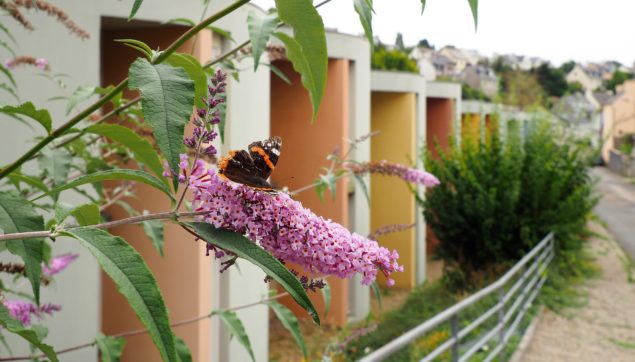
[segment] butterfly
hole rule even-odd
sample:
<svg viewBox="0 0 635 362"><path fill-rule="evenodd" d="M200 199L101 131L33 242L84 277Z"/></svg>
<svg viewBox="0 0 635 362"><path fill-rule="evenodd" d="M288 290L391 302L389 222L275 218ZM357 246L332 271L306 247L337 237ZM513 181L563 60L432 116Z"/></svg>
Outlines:
<svg viewBox="0 0 635 362"><path fill-rule="evenodd" d="M235 182L240 183L258 190L273 191L274 187L267 181L278 161L282 144L281 137L273 137L266 140L251 143L246 150L240 150L230 151L228 155L222 158L218 163L218 173L223 177Z"/></svg>

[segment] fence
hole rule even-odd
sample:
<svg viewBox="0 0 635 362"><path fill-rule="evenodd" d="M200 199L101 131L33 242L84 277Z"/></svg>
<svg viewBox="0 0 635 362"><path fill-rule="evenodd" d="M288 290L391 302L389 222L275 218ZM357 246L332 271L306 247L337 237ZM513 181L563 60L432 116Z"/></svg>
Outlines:
<svg viewBox="0 0 635 362"><path fill-rule="evenodd" d="M554 236L551 232L536 246L498 280L490 285L440 313L385 345L363 358L361 362L381 361L405 347L419 337L445 322L450 322L451 330L450 336L447 340L425 356L420 362L431 361L445 351L450 350L452 361L465 361L481 349L493 338L497 336L497 344L483 360L491 361L502 352L508 341L519 326L520 322L546 280L547 276L546 269L554 256ZM495 305L461 329L459 329L459 313L463 311L493 293L498 293L498 301ZM495 315L498 315L498 323L491 329L482 333L475 342L461 348L461 341L478 327ZM504 287L514 282L506 291ZM511 301L511 307L506 308ZM516 295L520 289L520 294Z"/></svg>

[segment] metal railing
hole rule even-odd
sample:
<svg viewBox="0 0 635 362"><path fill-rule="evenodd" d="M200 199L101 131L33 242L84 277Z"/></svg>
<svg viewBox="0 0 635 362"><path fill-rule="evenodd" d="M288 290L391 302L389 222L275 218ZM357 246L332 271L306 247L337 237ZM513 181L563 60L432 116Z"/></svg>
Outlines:
<svg viewBox="0 0 635 362"><path fill-rule="evenodd" d="M554 256L554 236L551 232L545 238L499 279L485 288L450 307L373 352L360 360L362 362L382 361L441 324L449 321L451 330L449 338L424 357L421 362L431 361L443 353L450 350L451 360L461 362L465 361L481 349L493 338L497 336L497 344L483 360L487 362L492 360L502 352L507 343L518 327L525 313L529 308L547 278L546 269ZM494 293L498 293L498 302L463 328L459 330L459 313ZM461 351L461 341L478 327L495 315L499 316L498 321L493 328L480 334L477 340L467 346ZM513 281L509 289L504 288ZM509 302L512 306L506 307Z"/></svg>

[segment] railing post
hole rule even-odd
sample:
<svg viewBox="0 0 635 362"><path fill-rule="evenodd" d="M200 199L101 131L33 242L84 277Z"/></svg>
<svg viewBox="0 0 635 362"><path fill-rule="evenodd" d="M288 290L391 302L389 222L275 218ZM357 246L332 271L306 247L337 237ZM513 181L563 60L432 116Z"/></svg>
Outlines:
<svg viewBox="0 0 635 362"><path fill-rule="evenodd" d="M454 342L452 346L451 353L451 358L452 362L458 362L459 360L459 343L458 334L459 330L458 325L458 314L453 314L450 321L451 323L451 337L453 338Z"/></svg>
<svg viewBox="0 0 635 362"><path fill-rule="evenodd" d="M500 360L503 361L505 360L504 349L505 327L505 319L504 321L505 313L505 306L504 301L505 295L504 284L499 287L499 300L500 308L498 312L500 330L499 333L498 345L502 346L500 352Z"/></svg>

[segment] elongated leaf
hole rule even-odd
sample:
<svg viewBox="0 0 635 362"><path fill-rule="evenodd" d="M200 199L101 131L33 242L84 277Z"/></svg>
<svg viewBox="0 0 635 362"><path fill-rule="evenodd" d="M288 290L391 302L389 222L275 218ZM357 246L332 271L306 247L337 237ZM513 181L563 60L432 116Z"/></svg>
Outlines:
<svg viewBox="0 0 635 362"><path fill-rule="evenodd" d="M128 21L131 21L135 16L143 2L143 0L135 0L135 1L131 10L131 12L128 18Z"/></svg>
<svg viewBox="0 0 635 362"><path fill-rule="evenodd" d="M144 165L162 180L163 167L157 153L151 143L146 139L140 136L135 132L128 128L120 125L112 124L98 124L88 127L85 131L88 133L96 134L110 139L128 148L134 155L135 160Z"/></svg>
<svg viewBox="0 0 635 362"><path fill-rule="evenodd" d="M278 282L293 298L298 304L308 312L316 323L320 323L319 316L302 285L296 277L282 264L270 254L250 240L241 235L222 229L217 229L209 224L196 222L185 224L192 228L203 239L208 242L218 246L225 250L229 251L259 267L268 275Z"/></svg>
<svg viewBox="0 0 635 362"><path fill-rule="evenodd" d="M126 341L123 337L116 338L102 334L103 333L98 333L95 341L99 350L100 354L100 360L103 362L120 362L122 354Z"/></svg>
<svg viewBox="0 0 635 362"><path fill-rule="evenodd" d="M73 93L69 98L66 109L66 115L70 114L71 111L80 103L87 100L96 93L96 87L92 86L79 86Z"/></svg>
<svg viewBox="0 0 635 362"><path fill-rule="evenodd" d="M468 0L469 5L472 13L474 22L475 30L477 29L478 21L478 0Z"/></svg>
<svg viewBox="0 0 635 362"><path fill-rule="evenodd" d="M13 191L0 192L0 227L6 234L13 233L35 231L40 231L44 230L44 221L41 215L37 214L32 204ZM20 257L25 263L27 277L31 283L35 300L39 305L41 266L43 259L43 239L19 239L14 240L6 241L7 248L11 253Z"/></svg>
<svg viewBox="0 0 635 362"><path fill-rule="evenodd" d="M11 33L8 29L7 27L6 27L2 24L0 24L0 30L6 34L11 40L13 43L17 45L17 43L15 39Z"/></svg>
<svg viewBox="0 0 635 362"><path fill-rule="evenodd" d="M291 85L291 81L288 78L279 68L272 64L263 63L262 65L264 65L270 68L271 71L283 81L288 84Z"/></svg>
<svg viewBox="0 0 635 362"><path fill-rule="evenodd" d="M308 360L308 355L306 345L297 319L293 313L287 308L281 304L275 301L266 302L274 312L276 316L280 321L285 328L289 331L295 340L303 355L304 356L304 360Z"/></svg>
<svg viewBox="0 0 635 362"><path fill-rule="evenodd" d="M237 340L248 352L252 360L255 361L255 359L251 345L251 344L241 320L238 317L235 312L229 311L213 311L211 315L218 315L226 326L227 326L230 332Z"/></svg>
<svg viewBox="0 0 635 362"><path fill-rule="evenodd" d="M133 39L116 39L113 41L122 43L130 47L139 51L146 56L147 59L151 59L153 54L153 52L151 48L145 43L141 41Z"/></svg>
<svg viewBox="0 0 635 362"><path fill-rule="evenodd" d="M269 39L276 27L279 21L278 17L276 13L272 13L265 16L258 16L255 12L251 11L248 15L247 21L252 50L252 54L254 61L254 71L257 69L261 55L265 51L267 43Z"/></svg>
<svg viewBox="0 0 635 362"><path fill-rule="evenodd" d="M23 182L41 191L46 192L49 190L48 186L39 179L32 176L27 175L17 172L13 172L7 177L14 183Z"/></svg>
<svg viewBox="0 0 635 362"><path fill-rule="evenodd" d="M32 102L26 102L16 107L7 105L1 107L0 112L13 115L23 115L28 117L36 121L42 125L48 133L51 131L52 124L52 120L49 112L45 109L36 109Z"/></svg>
<svg viewBox="0 0 635 362"><path fill-rule="evenodd" d="M374 42L372 24L372 12L373 12L371 0L354 0L354 8L359 16L360 22L364 30L366 36L372 49Z"/></svg>
<svg viewBox="0 0 635 362"><path fill-rule="evenodd" d="M126 180L140 182L153 187L163 192L172 199L174 199L168 186L160 180L148 173L144 171L128 169L113 169L111 170L100 171L87 175L81 176L65 184L55 188L44 194L37 197L35 200L39 199L47 195L56 193L86 184L114 180Z"/></svg>
<svg viewBox="0 0 635 362"><path fill-rule="evenodd" d="M168 313L160 291L155 279L142 257L124 239L114 236L103 230L89 227L83 227L65 231L66 234L76 239L94 255L101 267L116 285L120 293L124 295L137 315L148 331L154 343L165 361L176 361L176 353L173 333L169 324Z"/></svg>
<svg viewBox="0 0 635 362"><path fill-rule="evenodd" d="M131 66L129 72L129 84L131 88L140 90L142 95L142 110L146 121L151 125L155 138L171 169L178 170L179 156L183 149L183 142L184 128L193 110L195 89L194 83L183 69L164 64L153 65L145 59L139 58ZM178 180L174 176L173 181L176 190L178 184Z"/></svg>
<svg viewBox="0 0 635 362"><path fill-rule="evenodd" d="M183 339L177 336L175 336L175 342L177 357L177 361L182 362L191 362L193 361L190 349L189 348Z"/></svg>
<svg viewBox="0 0 635 362"><path fill-rule="evenodd" d="M0 41L0 46L4 48L15 58L16 56L16 54L12 47L10 45L3 41Z"/></svg>
<svg viewBox="0 0 635 362"><path fill-rule="evenodd" d="M192 27L193 27L197 24L195 22L189 19L185 18L172 18L174 19L170 19L164 22L164 24L173 24L186 25Z"/></svg>
<svg viewBox="0 0 635 362"><path fill-rule="evenodd" d="M203 98L206 98L208 94L208 85L207 76L200 62L195 58L188 54L180 53L173 53L166 61L173 66L182 68L189 76L192 81L194 81L195 91L195 96L194 101L196 107L200 108L204 107Z"/></svg>
<svg viewBox="0 0 635 362"><path fill-rule="evenodd" d="M324 286L321 291L323 296L324 302L324 314L325 318L327 316L330 309L331 299L331 293L330 286L327 280L324 280Z"/></svg>
<svg viewBox="0 0 635 362"><path fill-rule="evenodd" d="M357 184L364 194L365 197L369 206L370 206L370 198L367 185L363 177L357 174L352 171L350 171L350 173L353 177Z"/></svg>
<svg viewBox="0 0 635 362"><path fill-rule="evenodd" d="M83 226L87 226L97 224L100 222L100 213L99 208L96 204L90 203L77 206L72 205L61 202L55 204L55 216L57 223L63 222L67 217L72 215L76 220L78 225Z"/></svg>
<svg viewBox="0 0 635 362"><path fill-rule="evenodd" d="M142 223L143 228L145 233L152 241L155 248L163 258L164 255L163 253L164 237L164 226L162 220L150 220Z"/></svg>
<svg viewBox="0 0 635 362"><path fill-rule="evenodd" d="M24 328L20 322L12 318L7 308L0 302L0 325L8 331L21 337L27 341L33 346L41 351L48 357L51 362L57 362L59 361L56 354L51 346L43 343L38 337L35 331Z"/></svg>
<svg viewBox="0 0 635 362"><path fill-rule="evenodd" d="M17 88L17 85L13 76L11 73L4 65L0 64L0 72L2 72L9 80L13 86L13 87Z"/></svg>
<svg viewBox="0 0 635 362"><path fill-rule="evenodd" d="M292 27L294 32L294 37L275 35L282 40L287 48L287 55L297 72L301 74L302 83L309 92L313 110L313 120L315 119L325 91L328 67L327 49L324 25L322 19L310 0L275 0L276 6L280 19L286 24Z"/></svg>
<svg viewBox="0 0 635 362"><path fill-rule="evenodd" d="M71 166L72 156L69 151L63 148L46 148L40 154L37 159L39 166L53 181L53 185L61 185L67 182L68 174Z"/></svg>
<svg viewBox="0 0 635 362"><path fill-rule="evenodd" d="M379 308L380 309L382 309L382 303L381 290L380 290L378 285L377 282L373 282L370 286L372 290L376 297Z"/></svg>
<svg viewBox="0 0 635 362"><path fill-rule="evenodd" d="M20 102L20 99L18 95L15 90L11 87L4 83L0 83L0 89L1 89L12 95L14 99L18 102Z"/></svg>
<svg viewBox="0 0 635 362"><path fill-rule="evenodd" d="M421 14L423 14L425 9L426 4L426 0L421 0Z"/></svg>

